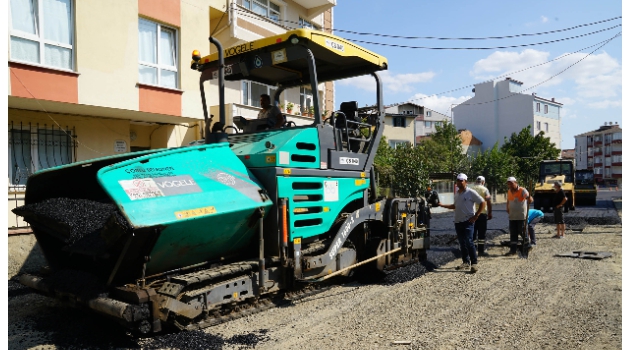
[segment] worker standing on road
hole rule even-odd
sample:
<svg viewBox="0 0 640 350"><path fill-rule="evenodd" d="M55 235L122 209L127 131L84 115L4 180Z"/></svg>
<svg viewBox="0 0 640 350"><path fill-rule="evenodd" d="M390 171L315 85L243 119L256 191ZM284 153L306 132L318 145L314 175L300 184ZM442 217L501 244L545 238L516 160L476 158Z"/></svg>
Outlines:
<svg viewBox="0 0 640 350"><path fill-rule="evenodd" d="M486 201L486 206L484 210L480 215L474 225L473 240L476 246L478 255L485 257L490 255L485 250L487 226L487 221L492 219L492 211L491 196L489 191L485 186L485 178L482 176L477 176L473 189ZM475 209L477 212L478 206L476 203Z"/></svg>
<svg viewBox="0 0 640 350"><path fill-rule="evenodd" d="M554 189L556 193L553 198L552 203L554 207L554 220L556 224L557 230L557 234L555 238L565 238L565 226L563 214L563 207L567 200L565 193L560 182L556 181L554 184Z"/></svg>
<svg viewBox="0 0 640 350"><path fill-rule="evenodd" d="M528 216L528 230L530 241L531 246L534 247L536 246L536 242L535 231L534 229L536 224L541 221L544 217L544 213L542 211L535 209L529 209Z"/></svg>
<svg viewBox="0 0 640 350"><path fill-rule="evenodd" d="M507 204L506 208L509 219L510 243L510 250L504 255L509 256L517 254L517 247L519 236L523 236L523 244L528 255L532 248L530 244L528 235L524 234L526 220L527 220L529 204L534 201L525 188L519 186L515 177L508 177L507 182L508 189L507 196Z"/></svg>
<svg viewBox="0 0 640 350"><path fill-rule="evenodd" d="M439 206L449 209L455 210L454 215L454 224L461 251L463 263L455 269L462 270L470 267L470 272L474 273L478 271L476 250L473 241L474 224L477 220L484 209L485 205L484 199L474 190L467 186L467 177L464 173L457 174L456 183L458 190L454 192L454 204L444 204L440 203ZM474 203L479 204L479 210L474 212Z"/></svg>

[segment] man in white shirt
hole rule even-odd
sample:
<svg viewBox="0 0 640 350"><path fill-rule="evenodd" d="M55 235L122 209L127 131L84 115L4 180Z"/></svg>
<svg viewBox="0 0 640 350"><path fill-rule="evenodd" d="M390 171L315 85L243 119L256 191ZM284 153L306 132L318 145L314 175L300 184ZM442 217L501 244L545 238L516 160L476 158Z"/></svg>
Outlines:
<svg viewBox="0 0 640 350"><path fill-rule="evenodd" d="M444 204L440 203L439 206L454 210L454 224L460 247L463 263L455 269L462 270L470 267L470 273L478 272L477 255L473 240L474 224L484 209L485 207L485 200L474 190L467 186L467 176L461 172L456 179L456 185L458 189L454 194L454 204ZM474 204L479 204L479 210L474 211Z"/></svg>

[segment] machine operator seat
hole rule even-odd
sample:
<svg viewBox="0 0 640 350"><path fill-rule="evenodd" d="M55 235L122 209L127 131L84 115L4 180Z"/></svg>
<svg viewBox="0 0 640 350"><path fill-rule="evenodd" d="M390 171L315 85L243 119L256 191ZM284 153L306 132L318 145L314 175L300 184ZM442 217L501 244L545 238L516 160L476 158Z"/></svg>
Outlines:
<svg viewBox="0 0 640 350"><path fill-rule="evenodd" d="M338 115L335 122L337 128L343 129L343 140L346 141L348 133L349 138L353 137L358 138L362 137L359 126L356 124L347 123L344 119L351 121L361 123L363 119L358 116L358 106L357 101L350 101L340 103L340 112L344 113L345 117ZM348 149L353 152L360 152L360 151L364 143L359 140L350 140Z"/></svg>

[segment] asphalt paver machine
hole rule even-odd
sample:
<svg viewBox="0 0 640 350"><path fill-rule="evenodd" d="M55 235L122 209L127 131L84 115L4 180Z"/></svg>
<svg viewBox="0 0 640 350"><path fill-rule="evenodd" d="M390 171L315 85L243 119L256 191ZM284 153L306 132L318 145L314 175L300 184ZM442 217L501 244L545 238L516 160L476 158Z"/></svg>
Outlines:
<svg viewBox="0 0 640 350"><path fill-rule="evenodd" d="M218 324L312 292L337 276L381 276L392 269L427 258L429 205L438 201L436 196L425 198L378 198L372 165L384 127L384 110L381 78L375 73L387 69L387 59L336 36L320 31L301 29L223 49L215 38L209 38L219 51L203 57L194 52L191 68L201 73L200 85L206 129L203 143L194 146L138 152L90 160L37 172L28 181L24 206L14 210L28 221L49 264L40 275L21 275L20 282L45 294L98 312L142 333L157 332L168 326L189 330ZM317 107L310 124L262 130L243 124L244 133L226 133L234 128L225 114L225 81L251 81L278 87L272 97L277 105L283 90L304 85L312 91L314 106L319 106L318 83L364 75L370 75L376 90L376 108L359 109L356 101L346 101L324 121ZM210 116L205 89L217 81L219 117Z"/></svg>

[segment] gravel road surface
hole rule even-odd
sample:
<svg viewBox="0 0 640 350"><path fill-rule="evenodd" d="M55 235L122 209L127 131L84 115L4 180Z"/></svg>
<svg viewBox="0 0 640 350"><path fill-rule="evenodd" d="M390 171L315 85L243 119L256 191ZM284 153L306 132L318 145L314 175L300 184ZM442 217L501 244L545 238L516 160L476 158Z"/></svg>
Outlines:
<svg viewBox="0 0 640 350"><path fill-rule="evenodd" d="M500 245L500 241L508 240L505 206L495 205L493 220L489 221L489 257L479 259L479 273L472 274L454 269L460 262L453 232L452 213L437 214L432 223L434 245L426 265L414 265L397 270L380 283L364 284L349 282L296 302L200 331L162 334L147 338L136 338L117 325L88 311L67 308L55 301L37 294L9 280L8 344L10 349L343 349L401 348L406 349L615 349L622 348L622 225L589 225L568 233L566 239L553 239L555 225L537 224L538 244L528 259L501 256L509 249ZM599 261L555 256L576 250L610 252L613 256ZM617 215L613 206L602 209Z"/></svg>

